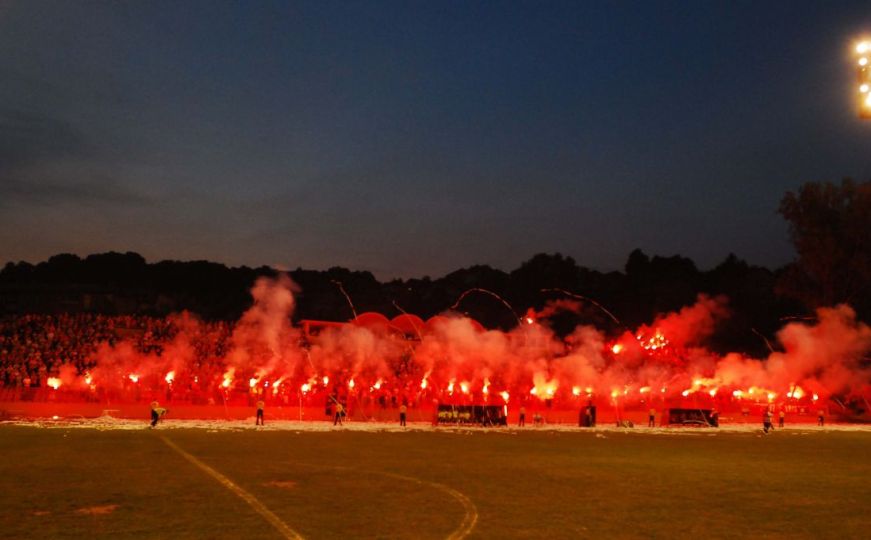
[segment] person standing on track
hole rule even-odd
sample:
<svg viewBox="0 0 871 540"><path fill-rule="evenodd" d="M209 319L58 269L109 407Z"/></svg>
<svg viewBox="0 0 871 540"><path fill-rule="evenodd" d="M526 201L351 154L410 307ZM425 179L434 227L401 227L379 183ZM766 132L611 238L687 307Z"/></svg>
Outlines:
<svg viewBox="0 0 871 540"><path fill-rule="evenodd" d="M256 402L256 406L257 410L256 411L256 420L255 425L264 425L264 413L265 403L262 399Z"/></svg>
<svg viewBox="0 0 871 540"><path fill-rule="evenodd" d="M648 423L648 427L655 427L655 423L656 409L652 407L649 411Z"/></svg>
<svg viewBox="0 0 871 540"><path fill-rule="evenodd" d="M167 409L160 407L158 401L153 401L151 404L151 420L150 427L154 428L162 417L166 415Z"/></svg>
<svg viewBox="0 0 871 540"><path fill-rule="evenodd" d="M526 410L524 406L521 406L519 410L519 419L518 426L520 427L524 427L525 425Z"/></svg>
<svg viewBox="0 0 871 540"><path fill-rule="evenodd" d="M782 408L779 412L779 422L778 424L780 428L783 428L785 424L785 412Z"/></svg>
<svg viewBox="0 0 871 540"><path fill-rule="evenodd" d="M765 410L763 417L763 429L766 434L771 430L773 430L772 419L772 412L770 408Z"/></svg>
<svg viewBox="0 0 871 540"><path fill-rule="evenodd" d="M343 424L344 408L341 402L336 401L335 408L334 426Z"/></svg>
<svg viewBox="0 0 871 540"><path fill-rule="evenodd" d="M400 406L399 411L399 416L400 426L406 426L406 421L407 405L404 403Z"/></svg>

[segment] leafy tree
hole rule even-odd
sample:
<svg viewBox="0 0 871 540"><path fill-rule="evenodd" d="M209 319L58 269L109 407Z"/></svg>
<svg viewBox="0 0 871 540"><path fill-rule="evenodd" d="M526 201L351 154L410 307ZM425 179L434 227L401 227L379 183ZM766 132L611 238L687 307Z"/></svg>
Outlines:
<svg viewBox="0 0 871 540"><path fill-rule="evenodd" d="M778 284L778 292L801 300L810 308L848 303L868 315L871 280L871 181L858 183L846 178L839 185L829 182L811 182L803 184L797 192L788 192L780 202L779 212L789 223L789 230L798 258L784 273Z"/></svg>

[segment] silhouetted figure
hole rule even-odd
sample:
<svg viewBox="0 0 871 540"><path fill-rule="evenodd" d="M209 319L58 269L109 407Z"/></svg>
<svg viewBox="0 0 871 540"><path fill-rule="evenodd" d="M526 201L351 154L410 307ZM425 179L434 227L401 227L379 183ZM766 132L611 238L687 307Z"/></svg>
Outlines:
<svg viewBox="0 0 871 540"><path fill-rule="evenodd" d="M342 404L337 402L335 408L335 412L334 425L343 425L344 407Z"/></svg>
<svg viewBox="0 0 871 540"><path fill-rule="evenodd" d="M780 428L783 428L785 424L785 414L784 410L781 409L779 413L779 420L778 424Z"/></svg>
<svg viewBox="0 0 871 540"><path fill-rule="evenodd" d="M652 408L649 411L648 423L648 427L655 427L655 423L656 409Z"/></svg>
<svg viewBox="0 0 871 540"><path fill-rule="evenodd" d="M263 400L259 400L256 404L257 409L256 412L256 421L255 425L264 425L264 410L265 404Z"/></svg>
<svg viewBox="0 0 871 540"><path fill-rule="evenodd" d="M772 413L770 409L766 409L763 416L763 425L764 433L768 433L769 431L773 429L772 420Z"/></svg>
<svg viewBox="0 0 871 540"><path fill-rule="evenodd" d="M521 427L525 426L525 423L526 411L525 407L521 406L519 410L519 419L518 426Z"/></svg>
<svg viewBox="0 0 871 540"><path fill-rule="evenodd" d="M399 416L400 426L406 426L406 419L407 407L404 403L400 406L399 411Z"/></svg>
<svg viewBox="0 0 871 540"><path fill-rule="evenodd" d="M159 402L155 401L151 403L151 420L150 427L153 428L155 427L161 418L167 414L168 410L159 406Z"/></svg>

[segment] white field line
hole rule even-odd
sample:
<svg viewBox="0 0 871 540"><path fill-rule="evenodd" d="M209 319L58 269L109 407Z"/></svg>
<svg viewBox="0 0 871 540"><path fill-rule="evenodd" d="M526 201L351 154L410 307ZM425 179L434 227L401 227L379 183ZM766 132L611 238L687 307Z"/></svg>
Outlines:
<svg viewBox="0 0 871 540"><path fill-rule="evenodd" d="M221 473L206 464L191 454L182 449L163 435L159 435L160 439L171 448L187 460L217 481L233 493L242 499L276 529L285 538L291 540L303 540L302 536L292 529L250 493L243 489Z"/></svg>
<svg viewBox="0 0 871 540"><path fill-rule="evenodd" d="M331 465L323 465L299 462L289 461L290 464L306 467L324 469L330 469L351 472L357 474L362 473L380 475L434 488L448 495L460 503L464 511L464 516L459 526L447 536L447 540L461 540L470 534L478 521L479 515L476 507L469 497L461 492L446 485L421 479L421 478L388 472Z"/></svg>

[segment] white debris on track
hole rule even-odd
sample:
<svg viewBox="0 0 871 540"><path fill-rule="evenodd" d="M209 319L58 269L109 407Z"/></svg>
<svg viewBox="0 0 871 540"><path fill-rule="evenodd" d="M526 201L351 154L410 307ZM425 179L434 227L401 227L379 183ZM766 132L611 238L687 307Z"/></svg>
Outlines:
<svg viewBox="0 0 871 540"><path fill-rule="evenodd" d="M346 422L338 427L327 421L275 421L257 427L253 417L249 420L198 419L169 419L161 421L155 430L195 429L210 432L235 431L280 432L352 432L397 433L431 432L469 434L473 433L490 434L515 434L545 432L586 433L622 433L626 434L684 436L715 435L719 433L755 433L762 430L761 426L747 423L722 425L718 428L692 427L621 428L614 426L598 426L594 428L583 428L567 424L554 424L532 427L435 426L429 423L409 423L407 427L401 427L397 423L375 422ZM95 418L39 418L1 421L0 425L23 426L41 428L112 430L144 430L150 428L148 420L118 419L108 415ZM818 432L871 432L871 424L831 424L824 426L808 424L795 424L773 431L796 434Z"/></svg>

